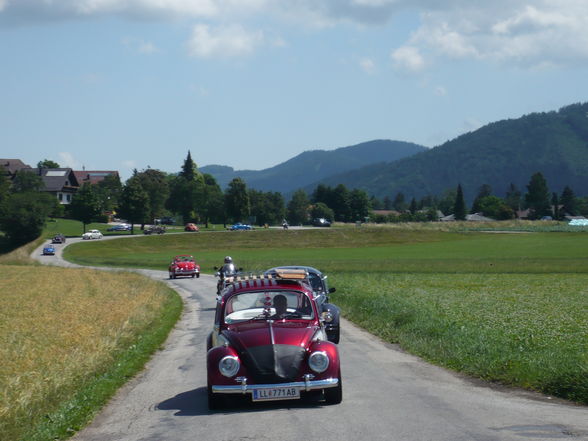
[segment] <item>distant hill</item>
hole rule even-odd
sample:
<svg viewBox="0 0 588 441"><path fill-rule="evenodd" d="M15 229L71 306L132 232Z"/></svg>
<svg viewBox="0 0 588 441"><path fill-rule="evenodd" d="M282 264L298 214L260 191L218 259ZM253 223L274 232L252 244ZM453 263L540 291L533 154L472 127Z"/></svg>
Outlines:
<svg viewBox="0 0 588 441"><path fill-rule="evenodd" d="M246 181L248 187L264 191L277 191L286 194L324 178L370 164L391 162L427 150L427 148L413 143L387 140L375 140L348 147L344 147L329 151L319 150L306 151L282 163L270 168L258 171L246 170L235 170L230 167L218 165L210 165L199 168L200 172L212 174L223 189L234 177L240 177Z"/></svg>
<svg viewBox="0 0 588 441"><path fill-rule="evenodd" d="M588 103L567 106L556 112L530 114L517 119L505 120L489 124L475 131L461 136L434 148L391 163L371 165L319 180L305 187L310 192L320 183L333 186L341 183L350 188L361 188L381 199L386 196L393 198L400 191L408 198L442 194L446 189L455 188L461 182L466 200L471 201L476 195L481 185L490 184L496 196L504 196L509 184L513 183L524 193L533 173L542 172L551 191L560 194L565 185L569 185L578 196L588 195Z"/></svg>

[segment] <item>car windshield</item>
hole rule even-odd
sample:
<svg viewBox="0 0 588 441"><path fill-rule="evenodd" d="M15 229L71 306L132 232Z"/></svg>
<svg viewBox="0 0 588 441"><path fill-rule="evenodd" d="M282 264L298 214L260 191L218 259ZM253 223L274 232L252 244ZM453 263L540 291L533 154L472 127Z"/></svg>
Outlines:
<svg viewBox="0 0 588 441"><path fill-rule="evenodd" d="M317 292L321 292L324 291L324 287L323 282L320 276L315 273L309 273L308 275L309 281L312 287L313 291Z"/></svg>
<svg viewBox="0 0 588 441"><path fill-rule="evenodd" d="M225 305L224 318L225 323L230 324L256 319L295 319L310 320L314 318L314 312L309 297L302 292L296 291L281 291L244 292L230 297ZM284 309L280 311L280 303L282 300L285 304Z"/></svg>
<svg viewBox="0 0 588 441"><path fill-rule="evenodd" d="M193 261L193 258L190 256L180 256L175 258L175 260L178 262L189 262Z"/></svg>

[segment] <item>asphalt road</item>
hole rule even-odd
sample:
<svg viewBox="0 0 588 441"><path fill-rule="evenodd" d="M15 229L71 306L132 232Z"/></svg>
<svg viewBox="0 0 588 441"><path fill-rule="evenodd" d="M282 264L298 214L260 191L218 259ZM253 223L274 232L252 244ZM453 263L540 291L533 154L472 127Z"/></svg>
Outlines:
<svg viewBox="0 0 588 441"><path fill-rule="evenodd" d="M211 412L207 407L205 360L205 340L212 324L215 299L215 278L205 275L198 279L167 280L167 272L140 270L143 274L166 283L179 292L185 303L184 313L162 349L156 353L143 372L124 386L88 427L73 437L77 441L157 441L310 440L463 441L588 440L588 407L574 405L537 394L493 386L432 366L392 345L387 345L343 319L339 348L342 361L343 401L340 405L329 406L311 402L284 402L243 405L223 411ZM61 261L62 245L57 245L57 255L53 257L40 256L41 247L32 255L45 263L72 265Z"/></svg>

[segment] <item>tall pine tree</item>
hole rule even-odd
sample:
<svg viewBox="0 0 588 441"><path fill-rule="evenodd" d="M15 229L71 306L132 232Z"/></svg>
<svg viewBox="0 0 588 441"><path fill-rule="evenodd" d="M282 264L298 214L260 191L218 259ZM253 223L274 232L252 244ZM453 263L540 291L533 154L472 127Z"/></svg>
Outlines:
<svg viewBox="0 0 588 441"><path fill-rule="evenodd" d="M540 172L533 174L527 187L528 192L525 196L526 207L530 209L529 218L534 219L540 219L541 217L551 215L550 196L546 180Z"/></svg>
<svg viewBox="0 0 588 441"><path fill-rule="evenodd" d="M461 184L458 184L453 213L455 220L466 220L466 215L467 211L465 201Z"/></svg>
<svg viewBox="0 0 588 441"><path fill-rule="evenodd" d="M572 189L568 186L566 186L563 191L559 202L563 205L562 209L563 215L568 215L575 216L577 213L577 203L575 195Z"/></svg>

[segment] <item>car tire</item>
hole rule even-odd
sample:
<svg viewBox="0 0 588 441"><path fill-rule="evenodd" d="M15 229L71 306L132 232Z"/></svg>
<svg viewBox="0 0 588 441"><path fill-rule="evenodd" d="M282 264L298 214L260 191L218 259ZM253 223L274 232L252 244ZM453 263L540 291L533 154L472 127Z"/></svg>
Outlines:
<svg viewBox="0 0 588 441"><path fill-rule="evenodd" d="M169 279L174 279L175 277L176 276L172 273L169 273Z"/></svg>
<svg viewBox="0 0 588 441"><path fill-rule="evenodd" d="M190 277L194 278L195 276L195 274L191 274L193 275Z"/></svg>
<svg viewBox="0 0 588 441"><path fill-rule="evenodd" d="M196 278L199 278L200 276L199 272L196 276Z"/></svg>
<svg viewBox="0 0 588 441"><path fill-rule="evenodd" d="M327 332L327 340L335 344L338 344L340 340L340 334L339 329L338 329L331 332Z"/></svg>
<svg viewBox="0 0 588 441"><path fill-rule="evenodd" d="M341 403L342 399L342 384L341 375L339 371L338 378L338 383L337 387L324 389L324 395L326 404L332 405Z"/></svg>

